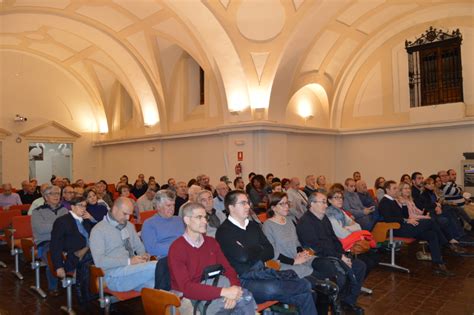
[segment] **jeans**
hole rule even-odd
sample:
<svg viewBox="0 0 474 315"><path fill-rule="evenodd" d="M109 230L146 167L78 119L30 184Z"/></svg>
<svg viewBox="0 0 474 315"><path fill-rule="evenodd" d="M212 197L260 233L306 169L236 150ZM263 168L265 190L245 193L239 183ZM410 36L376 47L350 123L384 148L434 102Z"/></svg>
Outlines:
<svg viewBox="0 0 474 315"><path fill-rule="evenodd" d="M304 315L318 314L317 313L311 289L311 283L305 279L299 279L295 272L291 280L287 278L284 279L280 278L277 271L266 269L255 270L253 267L249 272L240 275L241 285L252 293L257 303L261 303L265 301L276 300L283 303L295 305L298 307L298 313Z"/></svg>
<svg viewBox="0 0 474 315"><path fill-rule="evenodd" d="M446 237L445 239L439 229L434 228L432 220L419 220L417 227L407 223L402 223L400 229L394 231L395 236L415 238L418 239L425 240L428 242L430 250L432 257L432 262L436 264L444 264L441 254L441 246L447 243Z"/></svg>
<svg viewBox="0 0 474 315"><path fill-rule="evenodd" d="M144 263L119 267L107 270L105 273L105 280L109 289L113 291L123 292L132 290L139 291L143 288L154 288L155 284L155 277L156 261L152 261Z"/></svg>
<svg viewBox="0 0 474 315"><path fill-rule="evenodd" d="M361 289L366 273L366 265L362 260L356 259L352 260L352 268L349 268L342 260L338 259L337 262L323 258L313 260L314 275L320 279L325 279L327 278L335 282L338 286L340 290L341 301L350 305L355 305Z"/></svg>
<svg viewBox="0 0 474 315"><path fill-rule="evenodd" d="M58 279L52 273L49 267L47 255L49 251L50 244L49 240L48 242L44 242L39 246L38 247L38 256L42 258L41 259L46 265L46 276L48 284L48 290L50 291L59 289L58 288Z"/></svg>

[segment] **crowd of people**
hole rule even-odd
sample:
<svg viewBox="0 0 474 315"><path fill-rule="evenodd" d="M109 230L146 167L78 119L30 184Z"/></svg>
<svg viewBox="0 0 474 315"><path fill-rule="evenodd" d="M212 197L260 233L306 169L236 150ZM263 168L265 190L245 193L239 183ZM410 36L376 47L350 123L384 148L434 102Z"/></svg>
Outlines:
<svg viewBox="0 0 474 315"><path fill-rule="evenodd" d="M247 186L241 176L232 182L224 175L214 187L208 175L202 174L186 183L171 178L161 187L151 175L147 182L141 173L132 185L124 174L113 190L104 180L88 185L80 179L71 184L68 179L53 176L51 182L39 186L36 180L21 182L22 189L15 193L10 184L4 184L0 196L0 206L7 210L11 205L29 204L34 241L40 257L46 262L49 251L55 270L46 269L49 294L58 295L58 280L53 274L63 277L68 273L75 272L78 298L85 302L92 298L88 290L88 266L92 264L104 270L107 286L114 291L140 290L145 287L180 290L188 300L208 302L208 314L216 314L228 309L234 314L253 314L258 303L274 300L294 306L299 314L327 313L327 304L320 301L331 301L333 310L344 309L357 315L365 312L357 303L365 278L378 262L376 247L370 232L379 221L400 223L400 228L394 231L396 236L415 238L428 241L434 273L440 276L453 276L454 272L448 269L443 254L444 250L456 255L468 255L465 246L474 245L469 230L473 231L474 223L463 207L471 198L456 183L456 171L451 169L424 178L420 172L402 176L399 182L378 177L370 190L359 171L342 183L328 184L325 176L307 175L303 187L297 177L280 179L272 174L262 175L250 173ZM210 268L220 268L222 273L217 282L211 283L203 276ZM142 222L140 213L155 209L157 214ZM265 263L270 260L277 260L280 266L279 270L268 268ZM144 223L141 232L136 231L134 223ZM329 286L336 290L321 290Z"/></svg>

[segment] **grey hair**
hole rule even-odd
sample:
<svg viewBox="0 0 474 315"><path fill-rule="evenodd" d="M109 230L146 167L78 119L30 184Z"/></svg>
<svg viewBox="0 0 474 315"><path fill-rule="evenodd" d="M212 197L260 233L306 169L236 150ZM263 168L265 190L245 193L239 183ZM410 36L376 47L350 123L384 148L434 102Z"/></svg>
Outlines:
<svg viewBox="0 0 474 315"><path fill-rule="evenodd" d="M325 196L327 195L321 192L314 192L310 194L308 198L307 209L309 210L311 208L311 204L317 200L317 196L320 195L327 197Z"/></svg>
<svg viewBox="0 0 474 315"><path fill-rule="evenodd" d="M184 204L182 208L182 216L185 217L191 217L195 209L204 209L204 207L202 204L195 202L189 202L185 204Z"/></svg>
<svg viewBox="0 0 474 315"><path fill-rule="evenodd" d="M164 189L159 191L155 194L154 199L155 206L161 205L163 203L167 200L171 201L175 201L176 195L173 191Z"/></svg>
<svg viewBox="0 0 474 315"><path fill-rule="evenodd" d="M62 190L57 186L53 185L48 185L43 191L42 189L42 193L43 197L50 194L54 189L56 189L60 191Z"/></svg>
<svg viewBox="0 0 474 315"><path fill-rule="evenodd" d="M211 194L209 195L213 196L212 192L208 190L202 190L197 194L196 199L196 200L200 200L204 194Z"/></svg>

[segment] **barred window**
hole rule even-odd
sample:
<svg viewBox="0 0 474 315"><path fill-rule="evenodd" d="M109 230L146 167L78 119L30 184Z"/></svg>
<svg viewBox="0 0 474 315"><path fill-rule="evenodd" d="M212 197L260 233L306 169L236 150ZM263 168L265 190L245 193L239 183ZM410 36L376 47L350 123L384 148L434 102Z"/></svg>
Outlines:
<svg viewBox="0 0 474 315"><path fill-rule="evenodd" d="M409 72L410 106L415 107L456 102L463 102L463 96L462 72L461 55L461 48L462 36L458 28L450 34L432 27L431 26L428 30L413 42L409 41L405 41L405 46L408 54Z"/></svg>

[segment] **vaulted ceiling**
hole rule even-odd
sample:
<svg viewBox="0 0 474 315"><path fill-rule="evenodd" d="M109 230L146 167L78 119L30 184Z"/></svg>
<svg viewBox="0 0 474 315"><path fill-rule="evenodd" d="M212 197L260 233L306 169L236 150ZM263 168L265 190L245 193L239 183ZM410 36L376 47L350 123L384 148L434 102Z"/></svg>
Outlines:
<svg viewBox="0 0 474 315"><path fill-rule="evenodd" d="M207 1L189 0L120 0L106 1L84 0L2 0L0 15L0 50L30 55L61 68L76 79L93 100L92 108L100 130L107 130L107 118L111 87L116 80L126 89L144 125L153 125L159 122L161 132L168 130L172 79L176 59L170 51L180 48L196 60L216 86L216 103L219 108L222 122L231 122L237 119L228 113L237 110L247 110L249 119L254 119L258 108L265 109L264 119L281 121L291 97L302 88L310 84L319 86L312 90L326 100L330 126L336 126L348 87L357 70L373 51L398 34L413 27L441 19L464 17L472 18L472 1L378 0L218 0Z"/></svg>

